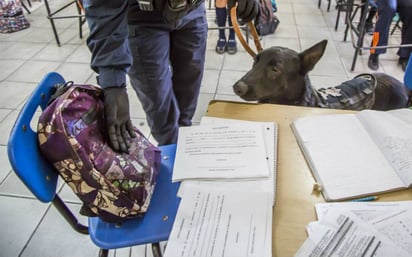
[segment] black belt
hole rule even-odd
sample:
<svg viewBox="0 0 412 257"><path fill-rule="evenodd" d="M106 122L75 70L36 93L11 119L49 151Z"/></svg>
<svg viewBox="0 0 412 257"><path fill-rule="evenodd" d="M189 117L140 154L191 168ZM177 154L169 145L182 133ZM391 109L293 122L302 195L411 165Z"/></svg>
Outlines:
<svg viewBox="0 0 412 257"><path fill-rule="evenodd" d="M188 7L191 9L203 0L165 0L163 1L168 2L164 4L168 4L170 9L177 12L181 11ZM139 9L143 11L151 11L163 9L158 6L155 6L154 1L155 0L137 0L138 6L139 4Z"/></svg>

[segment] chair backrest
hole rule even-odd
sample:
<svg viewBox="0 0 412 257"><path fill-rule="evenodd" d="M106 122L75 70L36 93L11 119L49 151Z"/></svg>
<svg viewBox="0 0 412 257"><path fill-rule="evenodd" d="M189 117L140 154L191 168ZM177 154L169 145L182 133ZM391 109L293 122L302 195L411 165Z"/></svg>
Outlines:
<svg viewBox="0 0 412 257"><path fill-rule="evenodd" d="M35 89L20 112L11 131L8 143L8 155L11 165L15 172L23 182L38 199L43 202L50 202L55 196L58 174L52 165L49 164L42 156L38 148L37 132L32 129L30 125L35 114L39 107L44 110L50 97L53 92L53 86L58 83L65 83L64 79L58 73L52 72L47 74Z"/></svg>
<svg viewBox="0 0 412 257"><path fill-rule="evenodd" d="M408 65L407 63L406 69L404 75L404 83L407 88L411 90L412 90L412 52L411 55L409 58Z"/></svg>

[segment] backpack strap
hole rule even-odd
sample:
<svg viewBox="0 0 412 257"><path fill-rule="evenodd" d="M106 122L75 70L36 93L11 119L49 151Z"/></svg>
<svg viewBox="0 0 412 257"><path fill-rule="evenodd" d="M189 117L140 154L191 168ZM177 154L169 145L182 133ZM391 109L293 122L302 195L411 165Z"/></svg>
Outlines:
<svg viewBox="0 0 412 257"><path fill-rule="evenodd" d="M53 93L49 99L47 106L48 105L49 105L56 99L62 95L73 85L73 81L69 81L64 84L60 84L60 83L54 85L53 88Z"/></svg>

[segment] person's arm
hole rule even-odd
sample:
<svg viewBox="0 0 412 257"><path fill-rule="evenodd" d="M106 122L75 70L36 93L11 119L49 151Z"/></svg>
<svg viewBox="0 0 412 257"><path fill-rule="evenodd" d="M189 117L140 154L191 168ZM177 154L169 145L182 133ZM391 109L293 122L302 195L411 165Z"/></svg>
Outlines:
<svg viewBox="0 0 412 257"><path fill-rule="evenodd" d="M98 83L102 88L125 85L126 80L126 73L132 62L127 39L128 32L127 29L127 12L128 0L122 0L110 1L104 0L84 0L83 2L86 14L86 17L90 32L87 40L87 44L92 54L91 65L92 69L98 74Z"/></svg>
<svg viewBox="0 0 412 257"><path fill-rule="evenodd" d="M243 22L247 22L251 21L255 18L259 11L259 5L257 0L228 0L228 4L227 4L229 12L237 3L237 10L236 8L237 17L241 19Z"/></svg>
<svg viewBox="0 0 412 257"><path fill-rule="evenodd" d="M130 118L128 96L126 90L126 74L132 62L127 39L128 34L127 27L127 12L128 0L118 0L114 1L106 0L83 0L83 4L85 9L86 17L90 32L87 40L87 44L92 54L91 63L91 67L98 75L98 84L103 88L104 96L105 113L107 129L110 144L114 150L118 151L127 152L129 145L129 139L136 136Z"/></svg>

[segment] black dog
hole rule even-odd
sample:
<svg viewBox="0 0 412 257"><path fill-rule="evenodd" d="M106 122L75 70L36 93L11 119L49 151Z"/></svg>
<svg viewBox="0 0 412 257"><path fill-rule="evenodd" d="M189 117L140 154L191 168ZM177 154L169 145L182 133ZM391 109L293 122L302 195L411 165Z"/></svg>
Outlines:
<svg viewBox="0 0 412 257"><path fill-rule="evenodd" d="M300 53L290 49L282 47L272 47L264 50L256 55L252 69L243 76L233 87L234 92L243 99L247 101L257 101L260 103L267 103L293 105L308 105L305 100L311 87L308 72L312 70L323 54L327 44L327 40L324 40ZM377 84L375 92L375 100L371 109L380 110L389 110L407 107L408 103L409 95L408 89L398 80L390 76L383 73L375 73Z"/></svg>

